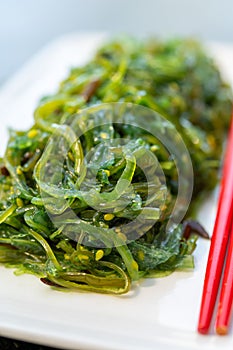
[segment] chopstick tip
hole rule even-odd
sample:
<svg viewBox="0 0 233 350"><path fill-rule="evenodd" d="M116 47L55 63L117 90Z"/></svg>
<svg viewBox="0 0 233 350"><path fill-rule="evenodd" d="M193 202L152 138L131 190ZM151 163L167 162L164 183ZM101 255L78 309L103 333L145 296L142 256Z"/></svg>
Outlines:
<svg viewBox="0 0 233 350"><path fill-rule="evenodd" d="M224 335L228 334L228 328L226 326L222 325L223 326L217 326L216 329L216 333L219 335Z"/></svg>
<svg viewBox="0 0 233 350"><path fill-rule="evenodd" d="M199 325L197 330L199 331L197 332L203 335L207 334L209 330L209 328L205 326Z"/></svg>

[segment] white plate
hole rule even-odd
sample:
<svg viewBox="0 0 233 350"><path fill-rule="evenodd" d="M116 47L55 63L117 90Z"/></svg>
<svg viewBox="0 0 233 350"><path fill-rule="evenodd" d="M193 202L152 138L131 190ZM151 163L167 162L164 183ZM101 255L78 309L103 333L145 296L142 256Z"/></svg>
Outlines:
<svg viewBox="0 0 233 350"><path fill-rule="evenodd" d="M85 293L67 293L54 291L41 283L36 277L28 275L16 277L11 269L0 268L0 299L1 303L0 320L0 335L58 347L66 349L119 350L143 350L156 349L163 350L194 349L217 350L222 349L229 350L233 348L233 334L223 337L213 335L203 336L197 334L196 329L203 281L209 246L209 242L200 239L195 253L196 267L193 272L177 272L165 278L145 280L139 287L135 288L127 295L118 297ZM0 154L4 151L7 138L6 127L11 126L17 128L26 128L32 124L32 114L39 98L45 94L53 92L62 78L66 76L70 66L84 63L92 54L103 39L104 35L96 34L74 34L63 37L51 44L24 66L19 73L4 86L0 92L0 119L1 123L0 136ZM233 47L219 44L212 44L211 49L229 81L233 83ZM213 198L203 206L200 217L207 229L211 230L213 226L215 208Z"/></svg>

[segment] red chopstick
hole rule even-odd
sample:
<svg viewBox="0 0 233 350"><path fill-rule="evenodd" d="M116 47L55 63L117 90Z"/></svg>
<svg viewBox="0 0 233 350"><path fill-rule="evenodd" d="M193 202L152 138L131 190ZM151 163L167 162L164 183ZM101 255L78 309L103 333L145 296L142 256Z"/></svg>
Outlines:
<svg viewBox="0 0 233 350"><path fill-rule="evenodd" d="M211 242L207 265L204 283L199 319L198 326L198 332L204 334L208 333L215 305L225 258L227 245L232 221L233 205L233 117L232 119L225 156L222 178L220 189L220 194L218 204L217 214L212 237ZM228 313L225 309L225 304L224 309L226 314ZM226 295L227 291L223 294Z"/></svg>
<svg viewBox="0 0 233 350"><path fill-rule="evenodd" d="M225 269L222 283L222 287L219 301L216 322L216 326L215 326L217 334L223 335L227 334L232 312L233 298L233 224L232 226L230 236L230 240L228 250Z"/></svg>

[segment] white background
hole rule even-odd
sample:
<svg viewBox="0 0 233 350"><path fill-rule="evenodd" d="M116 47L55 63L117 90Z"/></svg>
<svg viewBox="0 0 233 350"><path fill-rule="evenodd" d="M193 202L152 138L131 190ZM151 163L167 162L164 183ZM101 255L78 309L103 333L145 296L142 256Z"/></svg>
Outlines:
<svg viewBox="0 0 233 350"><path fill-rule="evenodd" d="M74 31L107 31L115 34L124 32L139 35L154 34L159 36L192 35L204 39L227 42L233 42L233 0L0 0L0 84L22 65L26 60L43 46L54 38L66 33Z"/></svg>

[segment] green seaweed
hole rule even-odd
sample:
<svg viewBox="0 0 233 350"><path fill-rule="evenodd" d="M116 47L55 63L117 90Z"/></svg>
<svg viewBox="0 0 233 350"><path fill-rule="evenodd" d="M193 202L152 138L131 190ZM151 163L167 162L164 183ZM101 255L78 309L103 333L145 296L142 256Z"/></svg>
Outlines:
<svg viewBox="0 0 233 350"><path fill-rule="evenodd" d="M192 254L195 248L197 236L183 237L183 222L168 234L166 228L178 191L177 170L167 151L156 138L144 130L128 125L123 126L112 122L100 126L91 119L80 119L78 127L82 128L84 122L91 127L77 139L71 124L74 115L88 107L109 102L128 102L147 107L159 113L175 126L182 137L190 153L194 172L194 189L189 214L190 216L196 203L216 186L224 138L229 124L231 108L231 88L222 81L218 68L197 41L180 39L162 42L154 39L145 41L123 38L104 45L86 65L72 69L68 77L62 82L56 94L43 98L35 110L33 127L24 132L11 130L9 142L4 156L0 161L0 263L16 269L16 274L31 273L41 277L42 281L56 288L117 294L129 292L131 282L144 277L156 277L165 276L177 269L193 268ZM148 157L148 151L153 152L166 177L165 185L158 172L152 183L148 182L141 169L147 167L147 171L153 173L154 169ZM142 227L137 223L133 227L137 235L137 240L130 240L130 233L120 228L141 215ZM69 151L62 163L59 147L61 138ZM54 147L58 149L56 157L51 158L51 152ZM143 236L141 232L146 224L149 228ZM70 219L69 208L76 216ZM155 224L150 228L150 220L156 220ZM123 144L118 139L125 140Z"/></svg>

